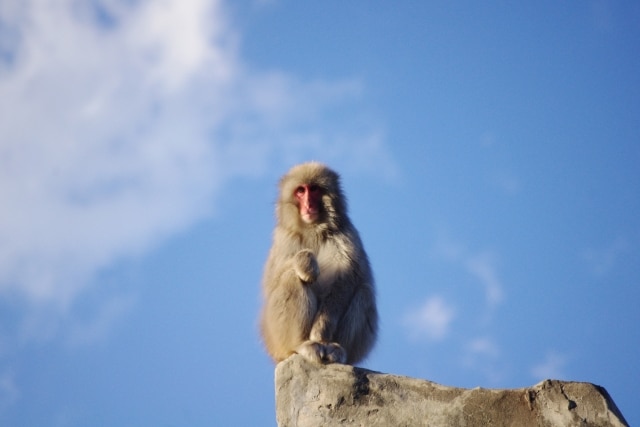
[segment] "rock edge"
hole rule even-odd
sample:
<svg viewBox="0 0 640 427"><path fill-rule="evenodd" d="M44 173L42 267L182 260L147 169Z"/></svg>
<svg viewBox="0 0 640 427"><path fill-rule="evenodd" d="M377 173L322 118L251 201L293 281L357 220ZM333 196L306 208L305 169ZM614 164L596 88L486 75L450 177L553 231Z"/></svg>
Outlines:
<svg viewBox="0 0 640 427"><path fill-rule="evenodd" d="M568 426L629 427L605 388L589 383L546 380L530 387L517 389L490 389L480 388L468 389L444 386L430 381L381 373L347 365L316 365L297 354L276 365L275 376L276 398L276 416L279 427L335 426L464 426L468 427L493 426L545 426Z"/></svg>

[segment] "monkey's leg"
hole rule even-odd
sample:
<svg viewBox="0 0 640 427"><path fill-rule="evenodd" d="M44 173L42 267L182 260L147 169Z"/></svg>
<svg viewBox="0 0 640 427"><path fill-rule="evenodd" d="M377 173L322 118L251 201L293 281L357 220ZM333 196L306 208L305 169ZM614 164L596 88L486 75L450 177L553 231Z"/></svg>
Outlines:
<svg viewBox="0 0 640 427"><path fill-rule="evenodd" d="M281 277L279 286L273 290L267 299L262 323L263 333L268 350L275 360L280 361L297 351L297 349L308 337L312 322L316 314L318 302L316 297L310 286L301 282L292 268Z"/></svg>
<svg viewBox="0 0 640 427"><path fill-rule="evenodd" d="M366 288L361 288L354 294L352 299L337 326L334 339L346 349L347 357L346 363L351 364L357 363L367 355L375 343L378 327L378 318L373 294Z"/></svg>

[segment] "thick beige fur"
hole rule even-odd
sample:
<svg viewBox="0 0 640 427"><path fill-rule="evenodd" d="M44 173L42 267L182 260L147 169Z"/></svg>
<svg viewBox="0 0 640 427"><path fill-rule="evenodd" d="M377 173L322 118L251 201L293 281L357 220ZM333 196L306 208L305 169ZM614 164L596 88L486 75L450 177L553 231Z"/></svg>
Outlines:
<svg viewBox="0 0 640 427"><path fill-rule="evenodd" d="M317 362L354 364L362 360L370 351L376 340L378 321L375 299L374 282L368 259L357 231L347 216L346 201L341 189L339 175L319 162L309 162L294 167L280 180L280 193L276 209L277 224L273 233L273 242L265 267L262 286L264 302L261 318L261 332L266 349L275 362L279 362L295 352ZM301 219L299 206L294 195L295 189L302 184L317 185L323 190L320 216L316 222L308 224Z"/></svg>

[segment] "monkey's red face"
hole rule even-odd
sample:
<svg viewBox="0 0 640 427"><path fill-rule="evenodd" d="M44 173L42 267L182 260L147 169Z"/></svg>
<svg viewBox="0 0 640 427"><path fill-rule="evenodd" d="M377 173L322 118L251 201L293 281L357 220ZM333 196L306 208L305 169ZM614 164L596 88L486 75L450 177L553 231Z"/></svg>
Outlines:
<svg viewBox="0 0 640 427"><path fill-rule="evenodd" d="M321 207L322 191L318 185L312 184L304 184L297 187L294 193L296 199L298 203L301 218L305 223L310 224L316 222L320 216Z"/></svg>

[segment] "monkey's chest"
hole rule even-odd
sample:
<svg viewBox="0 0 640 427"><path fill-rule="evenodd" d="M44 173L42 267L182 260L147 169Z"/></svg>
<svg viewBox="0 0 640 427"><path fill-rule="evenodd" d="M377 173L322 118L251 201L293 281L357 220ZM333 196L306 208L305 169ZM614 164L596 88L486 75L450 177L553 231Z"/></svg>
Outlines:
<svg viewBox="0 0 640 427"><path fill-rule="evenodd" d="M317 281L318 289L321 295L327 295L335 286L339 286L345 273L349 271L349 263L348 259L343 253L337 245L328 242L320 248L316 255L319 268L319 276Z"/></svg>

